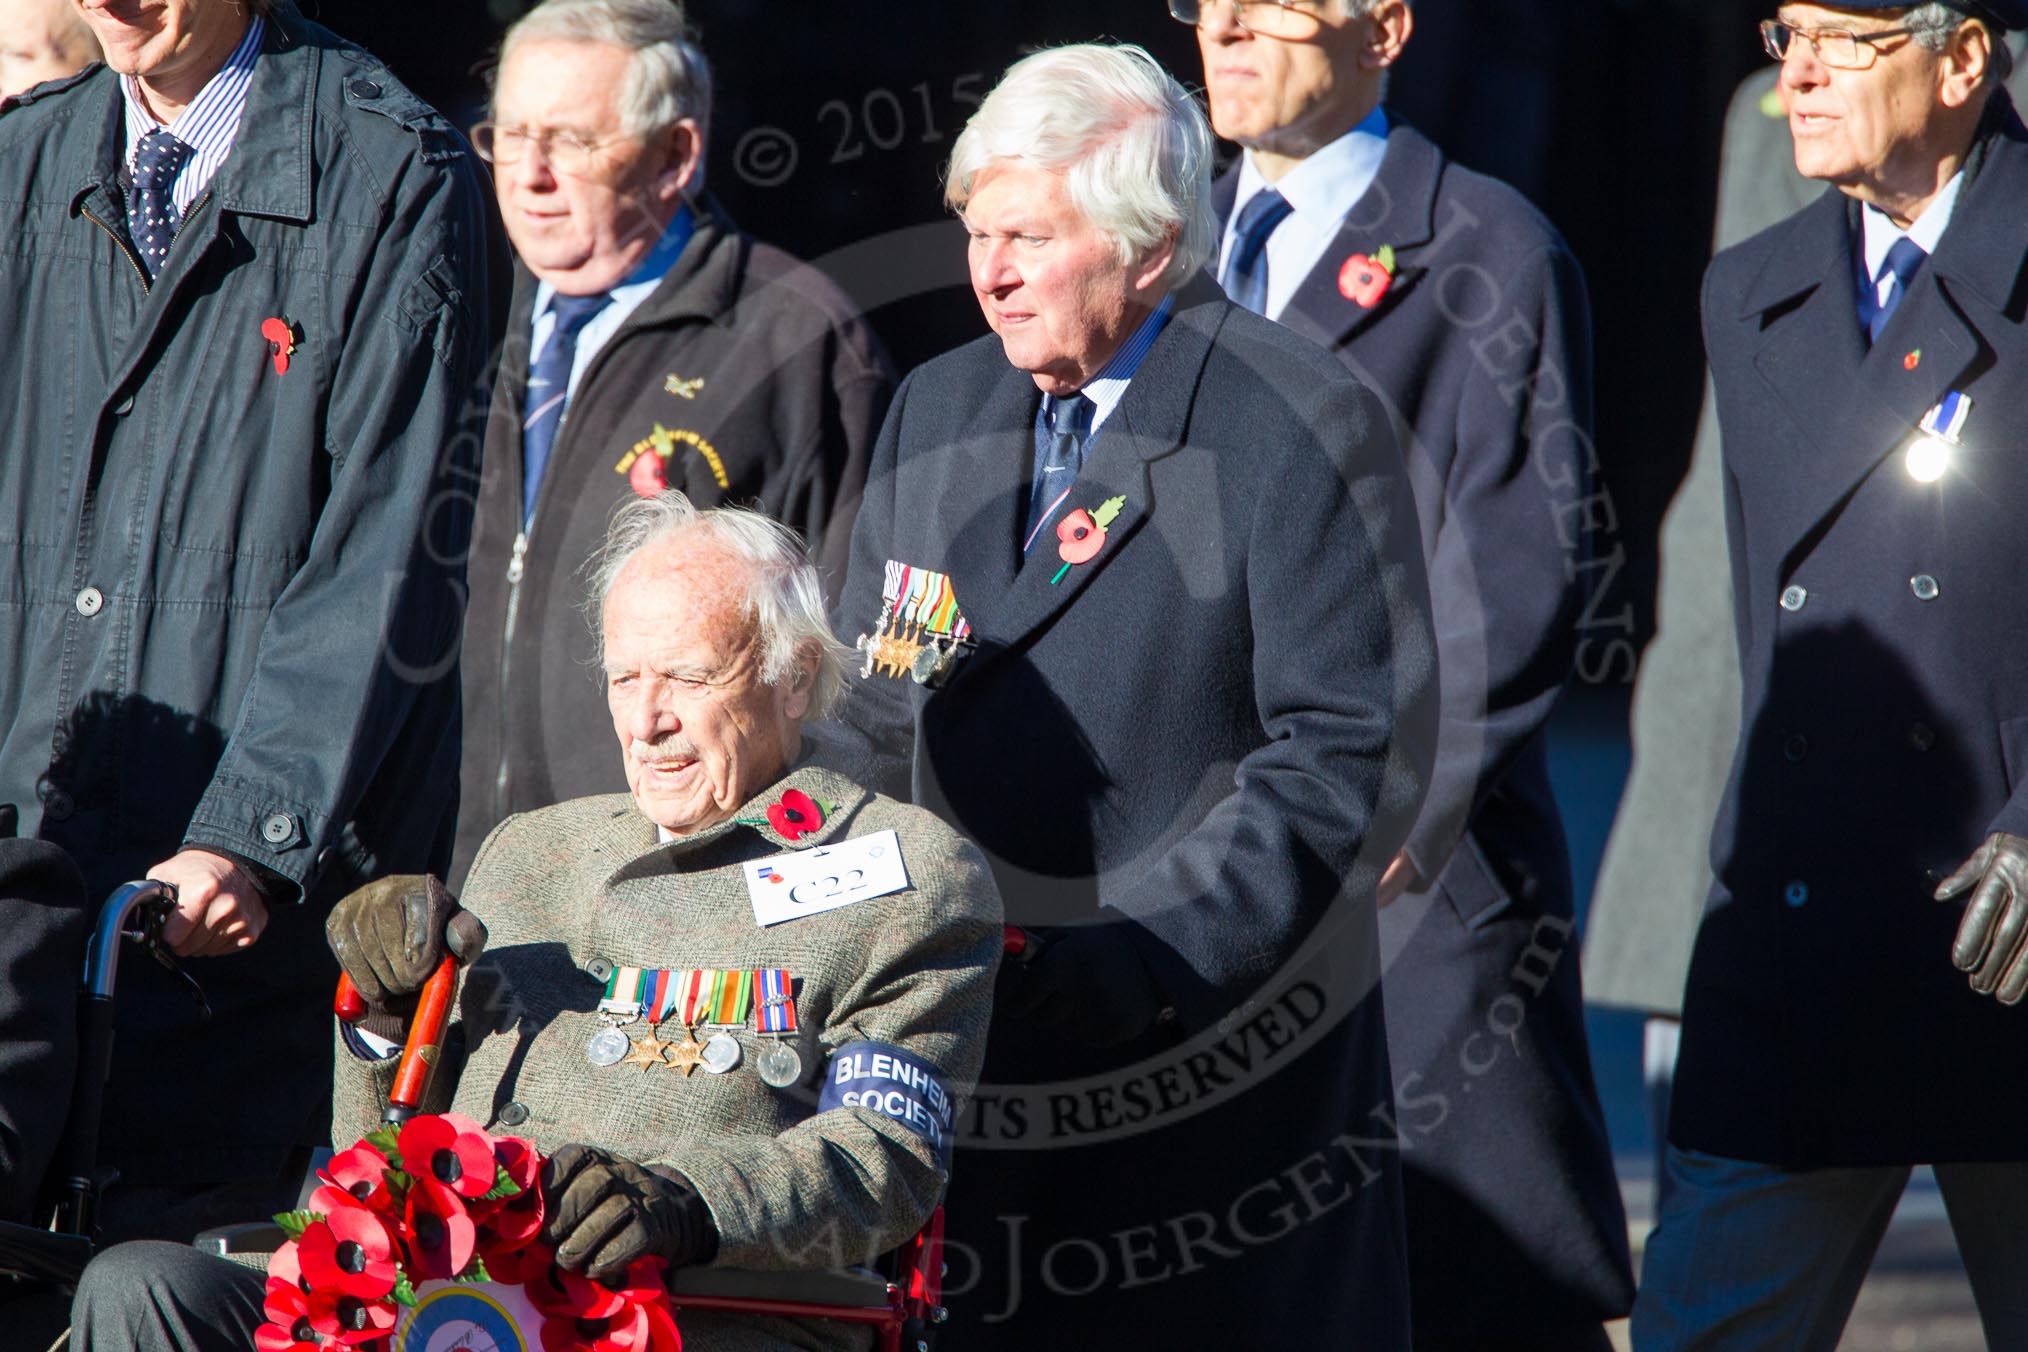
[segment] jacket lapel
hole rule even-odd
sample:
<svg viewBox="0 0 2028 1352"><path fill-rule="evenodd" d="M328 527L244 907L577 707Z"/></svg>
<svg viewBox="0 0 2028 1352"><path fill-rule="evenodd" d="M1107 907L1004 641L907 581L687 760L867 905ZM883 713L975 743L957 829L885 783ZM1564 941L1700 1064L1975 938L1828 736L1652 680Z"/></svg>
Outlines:
<svg viewBox="0 0 2028 1352"><path fill-rule="evenodd" d="M1219 326L1230 309L1216 284L1201 274L1178 291L1172 316L1135 374L1123 398L1090 443L1088 456L1058 521L1077 508L1094 513L1115 496L1122 500L1098 555L1066 568L1053 532L1044 532L998 599L972 618L981 643L978 656L959 671L990 666L999 656L1021 648L1028 638L1069 606L1131 543L1154 509L1148 463L1172 452L1183 440L1198 380Z"/></svg>
<svg viewBox="0 0 2028 1352"><path fill-rule="evenodd" d="M1438 149L1411 126L1397 122L1389 133L1387 148L1374 182L1348 212L1335 239L1292 296L1277 320L1327 346L1342 346L1397 305L1429 270L1418 255L1435 237L1435 202L1443 165ZM1385 244L1396 251L1397 272L1380 302L1365 309L1348 300L1339 288L1339 273L1353 254L1372 254Z"/></svg>
<svg viewBox="0 0 2028 1352"><path fill-rule="evenodd" d="M1792 441L1770 440L1784 491L1763 496L1768 523L1786 554L1889 456L1909 444L1926 413L1951 389L1965 389L1992 358L1970 314L1985 313L1998 323L2021 271L2028 228L2003 208L2022 186L2005 181L2017 173L2018 148L2000 143L1981 177L1966 186L1944 238L1870 351L1859 332L1855 308L1852 216L1842 194L1827 194L1796 217L1748 293L1740 318L1755 321L1773 310L1793 305L1794 312L1767 323L1752 362L1768 393L1785 407L1804 436ZM1969 436L1977 436L1976 406Z"/></svg>

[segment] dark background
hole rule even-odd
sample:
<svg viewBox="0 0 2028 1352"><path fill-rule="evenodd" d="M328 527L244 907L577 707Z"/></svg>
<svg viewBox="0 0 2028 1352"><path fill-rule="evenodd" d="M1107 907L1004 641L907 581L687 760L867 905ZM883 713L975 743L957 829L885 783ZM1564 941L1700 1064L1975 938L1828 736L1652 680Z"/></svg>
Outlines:
<svg viewBox="0 0 2028 1352"><path fill-rule="evenodd" d="M1764 59L1752 24L1774 9L1768 0L1414 0L1417 30L1390 88L1389 107L1430 134L1456 159L1514 182L1552 217L1584 263L1594 307L1600 454L1614 518L1600 545L1624 544L1629 562L1613 583L1625 593L1594 611L1606 615L1631 602L1640 638L1650 630L1655 528L1688 459L1703 376L1695 306L1713 217L1717 147L1726 103L1736 82ZM708 166L709 188L746 229L824 266L863 303L902 369L984 331L964 281L962 235L940 206L942 160L965 116L1013 59L1034 46L1104 38L1145 44L1192 88L1201 81L1193 31L1167 17L1162 0L860 0L823 6L804 0L693 0L689 7L719 84ZM421 95L466 124L480 116L486 71L503 25L528 7L527 0L306 0L305 12L378 53ZM1622 683L1632 675L1622 663L1607 678Z"/></svg>

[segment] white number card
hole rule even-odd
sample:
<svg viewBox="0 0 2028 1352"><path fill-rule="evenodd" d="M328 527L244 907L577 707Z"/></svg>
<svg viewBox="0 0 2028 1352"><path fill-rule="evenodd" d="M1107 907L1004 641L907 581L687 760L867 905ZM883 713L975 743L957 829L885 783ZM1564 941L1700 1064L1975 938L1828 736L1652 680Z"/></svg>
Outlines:
<svg viewBox="0 0 2028 1352"><path fill-rule="evenodd" d="M910 886L895 831L888 830L822 847L781 854L745 865L745 878L758 924L766 927L904 890Z"/></svg>

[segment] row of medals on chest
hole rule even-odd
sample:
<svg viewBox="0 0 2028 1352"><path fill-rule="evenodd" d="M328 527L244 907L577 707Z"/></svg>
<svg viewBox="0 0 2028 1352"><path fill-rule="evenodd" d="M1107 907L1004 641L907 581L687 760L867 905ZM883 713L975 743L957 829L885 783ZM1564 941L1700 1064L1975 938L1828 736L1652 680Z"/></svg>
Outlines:
<svg viewBox="0 0 2028 1352"><path fill-rule="evenodd" d="M683 1036L675 1041L663 1041L659 1031L675 1014L674 1008L648 1019L643 1006L606 1008L610 1001L601 1001L600 1025L586 1042L586 1059L595 1066L638 1066L644 1074L656 1068L680 1071L687 1079L699 1066L712 1075L722 1075L738 1069L746 1058L736 1031L747 1026L743 1008L738 1023L700 1022L710 1035L700 1043L695 1032L700 1023L677 1022ZM786 972L780 995L755 991L766 1024L771 1010L774 1024L767 1046L755 1057L755 1072L764 1083L776 1089L786 1088L801 1078L801 1058L790 1038L797 1032ZM624 1029L646 1018L644 1036L633 1038Z"/></svg>

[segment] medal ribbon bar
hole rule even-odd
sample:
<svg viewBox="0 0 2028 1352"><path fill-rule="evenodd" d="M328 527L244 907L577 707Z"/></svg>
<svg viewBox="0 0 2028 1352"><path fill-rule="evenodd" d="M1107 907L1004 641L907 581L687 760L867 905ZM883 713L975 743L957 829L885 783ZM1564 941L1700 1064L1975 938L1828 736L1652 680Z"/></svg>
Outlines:
<svg viewBox="0 0 2028 1352"><path fill-rule="evenodd" d="M757 969L753 976L760 995L758 1015L759 1031L765 1034L791 1034L797 1031L797 1018L792 992L792 975L785 969Z"/></svg>

